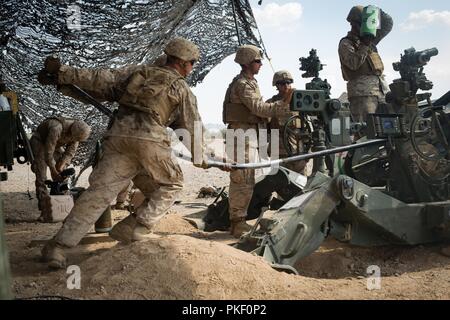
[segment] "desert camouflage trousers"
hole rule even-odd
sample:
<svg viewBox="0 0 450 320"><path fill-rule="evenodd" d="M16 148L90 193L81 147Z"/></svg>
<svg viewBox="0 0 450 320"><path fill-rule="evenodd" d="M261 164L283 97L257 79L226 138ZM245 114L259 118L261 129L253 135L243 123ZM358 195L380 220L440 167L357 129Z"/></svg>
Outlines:
<svg viewBox="0 0 450 320"><path fill-rule="evenodd" d="M229 216L231 221L239 220L247 216L247 212L252 196L255 183L255 169L245 169L241 170L235 170L230 172L229 199ZM245 162L254 162L257 158L257 148L246 143ZM234 149L234 161L239 158L236 154L238 149L236 146Z"/></svg>
<svg viewBox="0 0 450 320"><path fill-rule="evenodd" d="M38 206L41 211L41 216L45 222L50 220L51 207L49 191L45 183L47 179L47 165L45 159L45 145L41 142L39 138L32 136L30 143L31 147L34 157L34 161L31 166L31 170L35 175L36 179L35 180L36 197L38 201ZM62 157L64 153L64 148L57 148L54 153L54 158L57 164Z"/></svg>
<svg viewBox="0 0 450 320"><path fill-rule="evenodd" d="M351 115L354 122L367 122L367 113L374 113L379 103L385 102L384 97L381 93L376 96L361 96L349 97Z"/></svg>
<svg viewBox="0 0 450 320"><path fill-rule="evenodd" d="M116 199L116 203L119 204L123 204L127 199L128 195L132 188L133 184L131 181L125 188L120 191Z"/></svg>
<svg viewBox="0 0 450 320"><path fill-rule="evenodd" d="M149 228L153 227L167 212L175 201L178 194L182 188L183 175L180 167L172 155L170 146L141 139L110 136L104 140L102 156L89 178L90 187L81 194L63 225L55 237L56 242L64 246L71 247L77 245L82 238L116 197L121 190L128 186L131 179L134 184L145 196L144 202L136 209L137 221Z"/></svg>

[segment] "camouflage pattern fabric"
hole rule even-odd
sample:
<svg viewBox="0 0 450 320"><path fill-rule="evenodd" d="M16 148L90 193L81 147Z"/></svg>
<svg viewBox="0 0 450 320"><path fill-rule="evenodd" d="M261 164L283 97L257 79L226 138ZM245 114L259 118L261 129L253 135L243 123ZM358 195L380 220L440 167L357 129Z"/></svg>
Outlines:
<svg viewBox="0 0 450 320"><path fill-rule="evenodd" d="M289 156L289 155L284 145L283 136L283 129L284 125L291 116L295 115L297 114L293 112L284 116L280 116L271 118L269 124L270 131L273 129L278 130L279 138L279 158L285 158ZM293 171L303 174L306 166L307 161L299 161L291 162L283 164L283 166ZM267 100L268 103L282 100L284 98L279 94L278 94Z"/></svg>
<svg viewBox="0 0 450 320"><path fill-rule="evenodd" d="M177 161L173 158L167 126L186 129L193 136L193 122L201 120L197 110L196 99L186 82L176 70L168 67L144 66L138 69L127 69L119 70L103 69L97 70L66 68L62 70L64 76L60 78L61 84L73 82L102 100L114 100L121 95L119 111L111 128L107 131L103 145L103 152L89 179L90 186L79 198L55 239L58 244L68 247L75 246L121 191L129 185L130 181L145 195L145 200L136 210L136 221L150 229L160 220L173 204L183 184L183 175Z"/></svg>
<svg viewBox="0 0 450 320"><path fill-rule="evenodd" d="M138 139L117 137L107 137L103 145L104 150L102 157L89 178L90 187L77 199L74 207L66 219L64 224L55 237L56 243L68 247L76 246L82 238L103 213L106 207L110 205L117 196L119 192L129 185L131 179L135 185L145 196L145 201L136 209L137 221L151 229L166 213L173 204L183 184L183 174L176 160L172 158L171 150L168 145Z"/></svg>
<svg viewBox="0 0 450 320"><path fill-rule="evenodd" d="M244 118L240 121L234 121L228 125L228 129L242 129L242 130L266 128L268 118L283 115L289 113L289 106L282 101L271 103L264 102L259 89L256 79L248 78L243 72L234 79L227 92L224 103L224 107L228 102L236 105L240 105L248 110L254 115L260 118L260 123L256 124L246 123ZM248 206L252 197L255 181L255 170L251 169L235 170L230 173L229 202L229 210L230 220L236 221L246 217ZM245 162L254 162L256 158L258 143L257 139L250 139L245 144L245 154L243 157ZM240 159L235 145L233 156L228 154L229 158L239 162Z"/></svg>
<svg viewBox="0 0 450 320"><path fill-rule="evenodd" d="M42 211L42 217L44 221L49 221L50 211L50 199L48 189L44 182L47 180L47 166L52 170L56 170L56 167L65 168L71 161L76 153L79 143L72 135L71 128L74 120L58 118L59 119L52 119L50 118L41 123L30 139L30 143L34 157L34 163L30 166L36 177L35 183L39 209Z"/></svg>
<svg viewBox="0 0 450 320"><path fill-rule="evenodd" d="M393 20L388 14L381 10L381 29L378 30L377 35L370 46L367 46L360 41L359 37L351 32L344 38L340 41L338 50L344 77L346 79L346 75L351 74L351 79L347 79L347 91L350 104L352 104L352 98L359 97L356 105L351 106L352 115L355 122L358 119L366 120L365 115L373 110L372 106L364 102L372 103L375 96L379 101L383 101L384 97L388 90L383 76L380 71L382 63L380 58L374 59L373 52L378 56L376 45L392 30L393 24ZM374 70L374 64L371 62L375 62L375 66L377 70Z"/></svg>
<svg viewBox="0 0 450 320"><path fill-rule="evenodd" d="M127 199L128 195L132 188L133 184L131 181L125 188L120 191L116 199L116 204L123 204Z"/></svg>

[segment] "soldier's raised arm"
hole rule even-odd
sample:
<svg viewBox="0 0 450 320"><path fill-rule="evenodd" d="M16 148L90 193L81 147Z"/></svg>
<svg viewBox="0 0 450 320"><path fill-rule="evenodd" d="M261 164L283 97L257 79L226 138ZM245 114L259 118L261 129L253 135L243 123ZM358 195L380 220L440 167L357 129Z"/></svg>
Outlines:
<svg viewBox="0 0 450 320"><path fill-rule="evenodd" d="M377 32L377 34L373 42L376 45L388 34L390 33L393 27L393 20L391 16L382 10L380 8L381 27Z"/></svg>
<svg viewBox="0 0 450 320"><path fill-rule="evenodd" d="M50 84L57 85L59 91L78 100L83 101L83 97L80 96L65 85L75 85L84 90L96 99L103 101L116 101L121 92L120 88L122 83L124 83L133 72L140 67L136 65L115 69L93 69L77 68L66 65L62 65L58 58L48 57L44 64L44 68L39 74L38 79L41 84Z"/></svg>

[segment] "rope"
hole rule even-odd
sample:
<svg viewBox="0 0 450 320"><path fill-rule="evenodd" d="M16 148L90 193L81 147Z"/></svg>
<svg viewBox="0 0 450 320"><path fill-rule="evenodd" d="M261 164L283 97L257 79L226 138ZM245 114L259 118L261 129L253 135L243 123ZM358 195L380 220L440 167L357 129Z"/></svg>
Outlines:
<svg viewBox="0 0 450 320"><path fill-rule="evenodd" d="M231 0L232 8L233 12L233 16L235 25L236 33L238 39L238 43L240 47L242 44L241 40L238 26L237 22L235 6L234 1L236 0Z"/></svg>
<svg viewBox="0 0 450 320"><path fill-rule="evenodd" d="M272 64L272 59L269 57L268 52L265 45L263 39L262 41L262 36L257 24L255 17L253 15L253 11L251 11L252 16L255 22L255 26L259 36L259 40L263 49L263 51L265 55L268 60L268 61L273 73L275 73L275 70ZM261 1L257 4L261 5L262 1Z"/></svg>

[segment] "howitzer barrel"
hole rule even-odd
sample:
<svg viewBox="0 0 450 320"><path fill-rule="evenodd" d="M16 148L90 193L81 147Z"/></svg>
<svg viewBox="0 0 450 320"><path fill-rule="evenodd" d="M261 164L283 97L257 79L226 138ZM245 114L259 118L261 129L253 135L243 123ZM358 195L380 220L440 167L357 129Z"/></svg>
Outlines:
<svg viewBox="0 0 450 320"><path fill-rule="evenodd" d="M279 159L267 162L259 163L231 164L226 164L222 162L214 161L208 161L208 165L211 167L221 167L228 166L234 169L254 169L270 167L286 163L320 157L364 147L374 145L380 145L386 143L387 139L374 139L363 142L350 145L338 147L315 152L294 156L282 159Z"/></svg>

